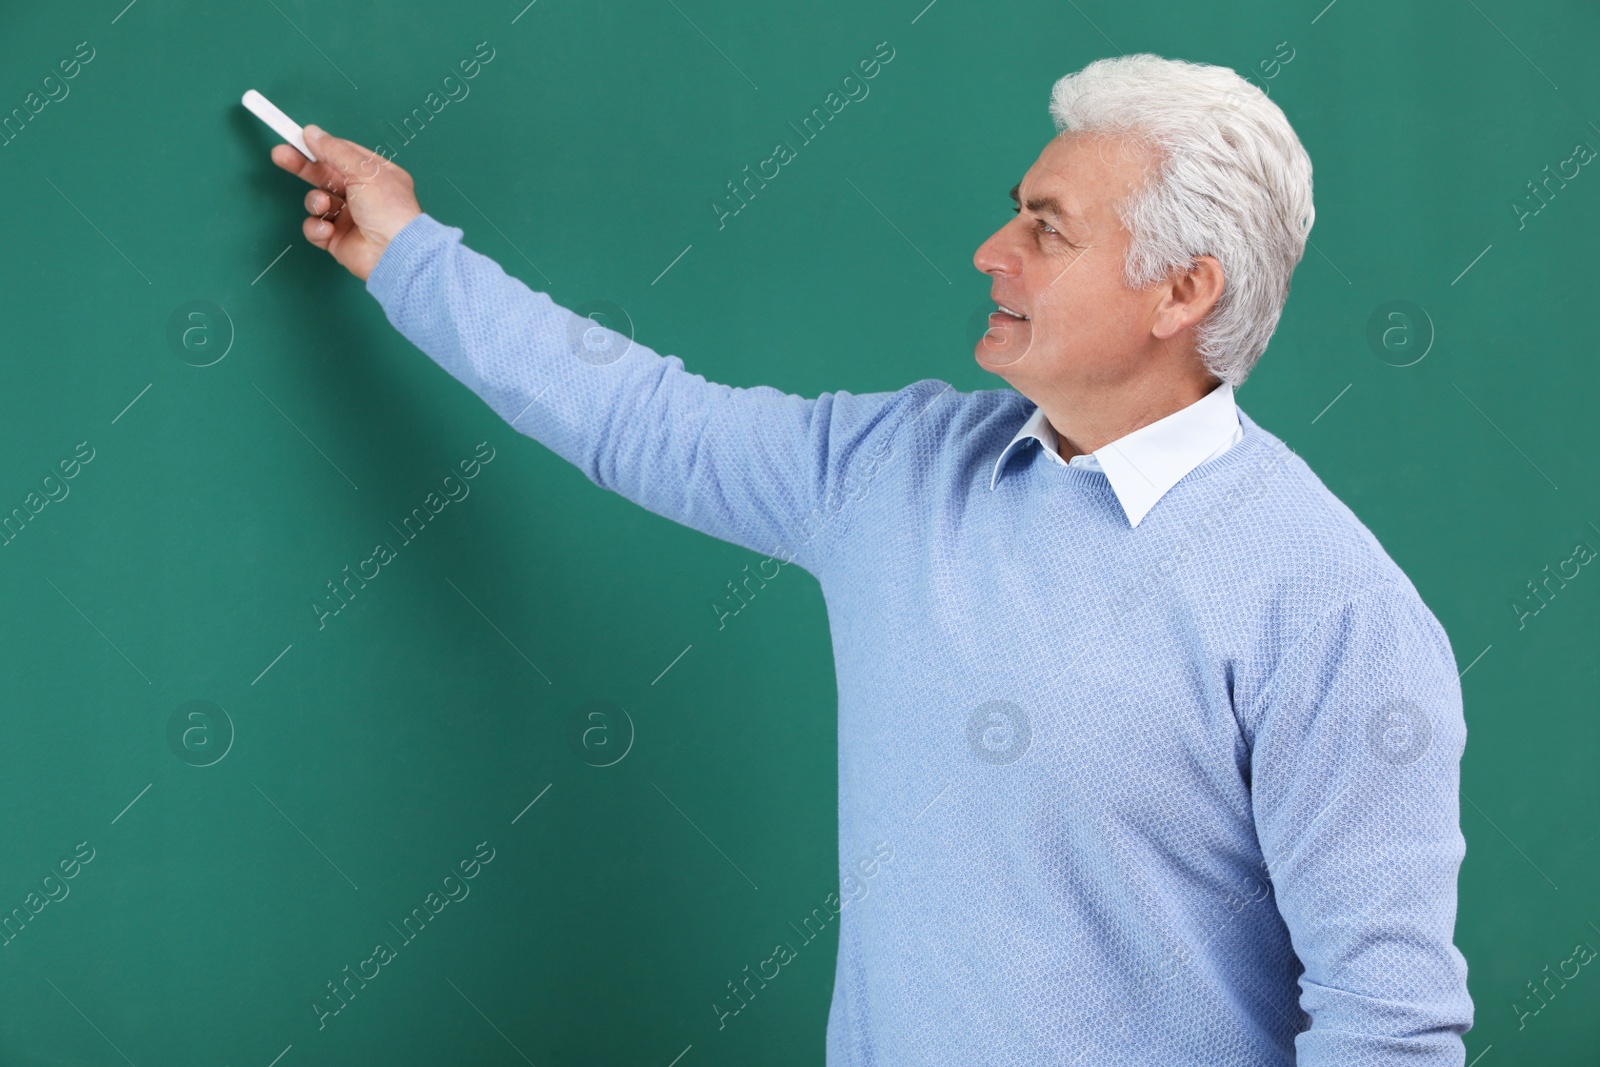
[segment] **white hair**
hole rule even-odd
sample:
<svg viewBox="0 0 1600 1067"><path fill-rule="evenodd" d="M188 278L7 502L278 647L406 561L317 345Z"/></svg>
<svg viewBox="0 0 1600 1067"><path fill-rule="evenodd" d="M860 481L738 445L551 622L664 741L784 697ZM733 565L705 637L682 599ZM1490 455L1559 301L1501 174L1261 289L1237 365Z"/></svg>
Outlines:
<svg viewBox="0 0 1600 1067"><path fill-rule="evenodd" d="M1132 237L1123 272L1128 286L1142 290L1207 253L1220 261L1225 287L1216 305L1197 327L1197 348L1209 372L1235 387L1243 383L1273 334L1314 219L1311 160L1281 109L1259 88L1227 67L1134 54L1098 60L1055 82L1049 108L1058 131L1127 136L1157 153L1158 160L1143 184L1119 204L1119 216Z"/></svg>

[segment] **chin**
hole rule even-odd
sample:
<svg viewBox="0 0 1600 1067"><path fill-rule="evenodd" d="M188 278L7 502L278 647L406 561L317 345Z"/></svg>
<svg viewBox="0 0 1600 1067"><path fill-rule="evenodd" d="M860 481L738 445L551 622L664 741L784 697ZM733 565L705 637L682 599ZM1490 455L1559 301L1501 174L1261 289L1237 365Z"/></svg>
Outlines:
<svg viewBox="0 0 1600 1067"><path fill-rule="evenodd" d="M1024 358L1031 347L1033 339L1030 322L1008 323L992 327L979 339L974 348L974 359L985 369L1003 376L1006 369L1012 367Z"/></svg>

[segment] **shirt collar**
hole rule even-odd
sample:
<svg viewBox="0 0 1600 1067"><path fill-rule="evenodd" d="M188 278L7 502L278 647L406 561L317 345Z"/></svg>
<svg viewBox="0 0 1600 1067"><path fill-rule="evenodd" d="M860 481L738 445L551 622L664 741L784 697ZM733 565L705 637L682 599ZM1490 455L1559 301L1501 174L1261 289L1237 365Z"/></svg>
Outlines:
<svg viewBox="0 0 1600 1067"><path fill-rule="evenodd" d="M1191 471L1243 436L1232 386L1224 381L1195 403L1111 442L1090 456L1074 457L1073 465L1103 471L1131 524L1135 528L1162 496ZM1042 410L1037 407L996 460L991 479L992 491L1007 460L1029 439L1037 441L1059 460L1056 435Z"/></svg>

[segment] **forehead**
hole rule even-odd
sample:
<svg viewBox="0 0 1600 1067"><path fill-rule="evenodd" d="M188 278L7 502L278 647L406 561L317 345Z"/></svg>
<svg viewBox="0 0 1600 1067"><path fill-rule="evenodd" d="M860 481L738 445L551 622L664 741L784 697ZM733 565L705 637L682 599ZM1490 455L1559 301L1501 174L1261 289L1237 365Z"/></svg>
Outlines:
<svg viewBox="0 0 1600 1067"><path fill-rule="evenodd" d="M1074 133L1067 131L1048 142L1021 182L1022 198L1054 197L1067 212L1085 215L1109 214L1123 198L1138 187L1155 161L1154 153L1135 139L1123 135Z"/></svg>

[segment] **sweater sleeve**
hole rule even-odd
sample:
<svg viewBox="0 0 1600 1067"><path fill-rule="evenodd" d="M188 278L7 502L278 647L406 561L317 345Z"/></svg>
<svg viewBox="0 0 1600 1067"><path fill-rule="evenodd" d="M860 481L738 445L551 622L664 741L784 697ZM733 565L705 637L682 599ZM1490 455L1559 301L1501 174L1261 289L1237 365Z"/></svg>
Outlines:
<svg viewBox="0 0 1600 1067"><path fill-rule="evenodd" d="M1299 638L1278 663L1253 718L1250 765L1255 825L1278 905L1303 968L1300 1003L1312 1024L1295 1038L1299 1067L1461 1066L1465 1056L1461 1036L1473 1023L1464 959L1453 943L1458 871L1465 847L1458 823L1459 760L1466 741L1459 682L1447 636L1410 584L1385 581L1333 609Z"/></svg>
<svg viewBox="0 0 1600 1067"><path fill-rule="evenodd" d="M858 496L891 455L889 440L901 420L930 401L942 383L924 380L896 392L855 395L842 391L808 399L769 387L739 388L716 384L685 370L679 357L660 355L609 326L567 310L504 272L496 262L462 244L463 232L423 213L395 236L366 281L394 327L519 431L576 465L591 481L669 519L735 544L792 561L815 573L840 508Z"/></svg>

